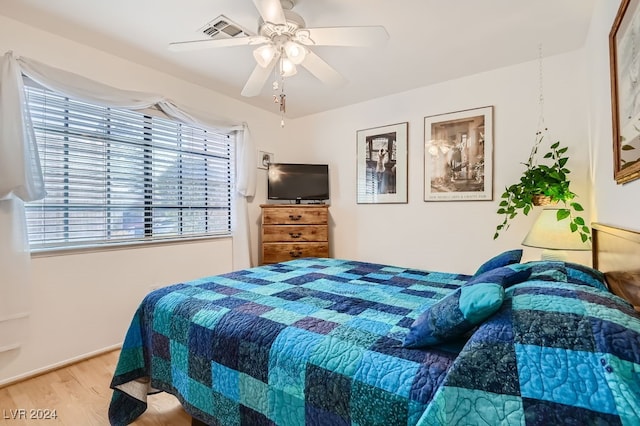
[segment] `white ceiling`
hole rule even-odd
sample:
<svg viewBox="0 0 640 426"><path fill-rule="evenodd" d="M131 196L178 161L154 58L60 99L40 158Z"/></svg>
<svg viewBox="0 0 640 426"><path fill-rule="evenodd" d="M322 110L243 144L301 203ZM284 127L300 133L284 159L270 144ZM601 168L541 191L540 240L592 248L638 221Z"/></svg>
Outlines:
<svg viewBox="0 0 640 426"><path fill-rule="evenodd" d="M347 78L348 84L338 89L329 89L303 69L286 81L288 116L294 118L505 66L537 59L540 44L546 57L580 48L584 44L595 0L298 0L293 10L304 18L308 27L384 25L391 38L386 44L375 48L339 47L313 47L314 51ZM4 0L0 0L0 14L19 21L177 76L273 112L277 112L277 106L273 104L271 83L267 83L259 97L243 98L240 93L255 64L250 46L232 47L186 52L171 52L166 48L170 42L204 38L197 30L222 13L255 34L259 16L252 0Z"/></svg>

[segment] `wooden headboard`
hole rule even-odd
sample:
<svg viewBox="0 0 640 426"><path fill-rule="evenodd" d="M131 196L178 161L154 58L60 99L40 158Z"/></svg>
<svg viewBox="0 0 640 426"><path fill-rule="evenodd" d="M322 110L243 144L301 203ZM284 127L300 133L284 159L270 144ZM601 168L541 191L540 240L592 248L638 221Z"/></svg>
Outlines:
<svg viewBox="0 0 640 426"><path fill-rule="evenodd" d="M595 222L592 226L593 267L605 273L606 280L612 292L632 303L636 310L640 312L640 232L602 224Z"/></svg>

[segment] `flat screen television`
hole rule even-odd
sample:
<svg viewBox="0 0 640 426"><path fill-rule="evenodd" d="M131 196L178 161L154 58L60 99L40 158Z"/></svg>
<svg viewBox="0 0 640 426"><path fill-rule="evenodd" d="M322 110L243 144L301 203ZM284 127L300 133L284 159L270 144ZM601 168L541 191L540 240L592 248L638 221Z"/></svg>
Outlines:
<svg viewBox="0 0 640 426"><path fill-rule="evenodd" d="M295 200L298 205L302 200L319 201L329 200L329 184L328 165L324 164L303 164L281 163L273 163L268 165L268 193L267 195L269 200Z"/></svg>

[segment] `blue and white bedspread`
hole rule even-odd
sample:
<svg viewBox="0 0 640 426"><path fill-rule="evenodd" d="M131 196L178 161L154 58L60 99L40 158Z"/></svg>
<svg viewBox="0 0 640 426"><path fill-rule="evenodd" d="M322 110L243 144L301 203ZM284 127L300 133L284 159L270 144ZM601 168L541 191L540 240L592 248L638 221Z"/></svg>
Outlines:
<svg viewBox="0 0 640 426"><path fill-rule="evenodd" d="M460 347L443 347L426 351L402 348L402 341L410 326L421 311L468 280L466 275L427 272L367 263L329 259L301 259L198 280L154 291L145 298L134 317L125 341L111 386L115 389L109 412L110 422L115 425L129 424L146 409L146 394L156 389L174 394L192 416L210 425L348 425L412 425L417 422L444 378Z"/></svg>
<svg viewBox="0 0 640 426"><path fill-rule="evenodd" d="M572 274L580 274L575 269L558 267L562 262L539 262L536 266L542 275L507 289L505 302L497 313L475 331L452 366L442 386L418 423L422 425L621 425L640 425L640 319L629 304L605 290L588 285L576 284L582 280L570 278Z"/></svg>
<svg viewBox="0 0 640 426"><path fill-rule="evenodd" d="M115 388L109 414L112 425L129 424L146 409L146 394L160 389L176 395L188 413L210 425L538 425L635 425L640 424L640 318L627 303L607 292L603 285L580 277L582 271L556 264L537 264L529 280L508 288L502 308L462 341L445 346L420 349L403 349L402 342L415 318L427 307L467 282L470 276L415 270L336 259L300 259L180 284L150 293L139 307L130 326L111 386Z"/></svg>

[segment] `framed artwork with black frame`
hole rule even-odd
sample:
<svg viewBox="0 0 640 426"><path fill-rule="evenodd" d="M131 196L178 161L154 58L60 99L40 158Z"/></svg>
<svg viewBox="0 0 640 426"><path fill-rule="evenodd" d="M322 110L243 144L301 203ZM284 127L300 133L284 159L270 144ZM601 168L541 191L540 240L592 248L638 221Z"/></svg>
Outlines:
<svg viewBox="0 0 640 426"><path fill-rule="evenodd" d="M609 36L612 100L614 178L619 185L640 178L640 0L623 0L620 6Z"/></svg>
<svg viewBox="0 0 640 426"><path fill-rule="evenodd" d="M408 169L408 122L401 123L357 131L357 204L392 203L407 203Z"/></svg>
<svg viewBox="0 0 640 426"><path fill-rule="evenodd" d="M493 106L478 108L425 117L424 126L424 201L462 201L485 200L489 201L493 199Z"/></svg>

